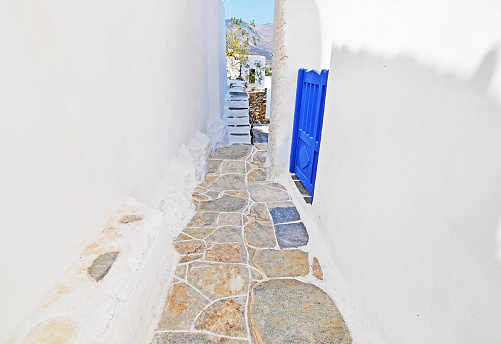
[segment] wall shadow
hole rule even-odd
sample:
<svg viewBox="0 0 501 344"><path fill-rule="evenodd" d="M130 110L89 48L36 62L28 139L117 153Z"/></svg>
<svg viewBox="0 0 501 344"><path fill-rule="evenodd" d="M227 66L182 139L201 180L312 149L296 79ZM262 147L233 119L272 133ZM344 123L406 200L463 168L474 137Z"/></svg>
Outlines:
<svg viewBox="0 0 501 344"><path fill-rule="evenodd" d="M427 341L429 328L436 327L435 340L445 342L453 340L491 342L493 338L501 339L495 324L501 321L501 296L498 291L501 287L498 234L501 211L501 134L501 110L486 90L497 67L497 48L489 52L472 78L466 79L440 73L408 56L386 57L360 52L355 54L343 49L332 48L332 53L322 141L313 209L325 225L324 234L332 248L333 258L348 282L364 302L364 308L388 342L406 342L406 335L412 334L415 342ZM374 290L378 290L378 297L374 299ZM384 317L379 312L385 308Z"/></svg>

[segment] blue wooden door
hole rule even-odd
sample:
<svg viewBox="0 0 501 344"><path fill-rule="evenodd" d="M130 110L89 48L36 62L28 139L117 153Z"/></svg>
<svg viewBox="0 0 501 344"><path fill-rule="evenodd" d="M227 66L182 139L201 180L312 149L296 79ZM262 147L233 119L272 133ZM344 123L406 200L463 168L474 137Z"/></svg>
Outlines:
<svg viewBox="0 0 501 344"><path fill-rule="evenodd" d="M300 69L298 73L293 135L291 150L290 165L290 173L294 172L313 198L321 136L328 74L328 70L322 70L320 73L314 70Z"/></svg>

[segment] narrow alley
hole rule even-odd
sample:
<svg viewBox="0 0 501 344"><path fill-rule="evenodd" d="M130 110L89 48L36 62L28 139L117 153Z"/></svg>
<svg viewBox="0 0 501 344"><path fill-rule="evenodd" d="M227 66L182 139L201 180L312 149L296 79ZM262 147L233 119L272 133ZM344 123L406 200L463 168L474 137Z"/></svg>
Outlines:
<svg viewBox="0 0 501 344"><path fill-rule="evenodd" d="M0 158L0 344L444 344L501 344L501 35L501 1L262 0L16 1L0 1Z"/></svg>
<svg viewBox="0 0 501 344"><path fill-rule="evenodd" d="M266 178L267 142L254 145L236 145L220 148L211 154L205 181L196 188L193 198L197 206L197 212L184 230L175 238L174 245L181 257L176 267L174 280L168 294L164 309L154 335L152 344L181 343L322 343L351 344L350 334L335 304L325 292L316 285L303 280L320 280L324 278L317 258L300 249L309 242L307 230L285 187Z"/></svg>

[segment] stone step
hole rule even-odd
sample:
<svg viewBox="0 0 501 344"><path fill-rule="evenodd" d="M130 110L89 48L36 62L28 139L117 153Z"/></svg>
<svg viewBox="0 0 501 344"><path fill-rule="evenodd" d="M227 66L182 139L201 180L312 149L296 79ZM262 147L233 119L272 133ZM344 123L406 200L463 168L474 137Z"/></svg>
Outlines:
<svg viewBox="0 0 501 344"><path fill-rule="evenodd" d="M249 120L249 118L248 114L244 111L242 112L232 111L223 114L223 119L225 120L231 118L244 118L248 120Z"/></svg>
<svg viewBox="0 0 501 344"><path fill-rule="evenodd" d="M230 89L231 88L238 87L245 87L246 81L240 80L232 80L229 84Z"/></svg>
<svg viewBox="0 0 501 344"><path fill-rule="evenodd" d="M230 92L244 92L244 87L240 86L235 86L233 87L229 87L231 88L227 91Z"/></svg>
<svg viewBox="0 0 501 344"><path fill-rule="evenodd" d="M249 117L247 116L227 116L229 117L224 117L224 121L226 125L250 125Z"/></svg>
<svg viewBox="0 0 501 344"><path fill-rule="evenodd" d="M246 93L244 90L244 88L240 87L235 87L231 88L227 91L229 94Z"/></svg>
<svg viewBox="0 0 501 344"><path fill-rule="evenodd" d="M225 108L236 107L250 108L249 107L249 101L247 100L226 100L225 103Z"/></svg>
<svg viewBox="0 0 501 344"><path fill-rule="evenodd" d="M251 137L249 133L249 135L235 134L229 134L229 144L231 145L236 143L247 144L251 144Z"/></svg>
<svg viewBox="0 0 501 344"><path fill-rule="evenodd" d="M225 114L224 113L223 118L224 120L234 118L244 118L248 120L249 120L249 116L245 113L230 113L232 112Z"/></svg>
<svg viewBox="0 0 501 344"><path fill-rule="evenodd" d="M229 118L225 118L224 120L227 126L230 125L246 125L250 124L249 119L248 117L227 117Z"/></svg>
<svg viewBox="0 0 501 344"><path fill-rule="evenodd" d="M238 111L243 110L248 111L249 109L249 107L247 105L243 104L241 105L232 104L225 106L224 110L225 112Z"/></svg>
<svg viewBox="0 0 501 344"><path fill-rule="evenodd" d="M229 92L228 97L229 100L247 100L249 99L249 95L247 93L241 92Z"/></svg>
<svg viewBox="0 0 501 344"><path fill-rule="evenodd" d="M248 113L247 113L244 111L229 111L223 114L223 119L225 120L229 118L246 118L248 121L249 119Z"/></svg>
<svg viewBox="0 0 501 344"><path fill-rule="evenodd" d="M238 133L245 133L250 135L251 126L249 125L227 125L228 132L229 134Z"/></svg>
<svg viewBox="0 0 501 344"><path fill-rule="evenodd" d="M233 110L225 109L224 111L224 115L225 117L232 116L244 116L248 117L249 113L249 110L247 109Z"/></svg>
<svg viewBox="0 0 501 344"><path fill-rule="evenodd" d="M227 101L249 101L249 97L247 94L247 97L244 95L240 96L228 96L226 97Z"/></svg>

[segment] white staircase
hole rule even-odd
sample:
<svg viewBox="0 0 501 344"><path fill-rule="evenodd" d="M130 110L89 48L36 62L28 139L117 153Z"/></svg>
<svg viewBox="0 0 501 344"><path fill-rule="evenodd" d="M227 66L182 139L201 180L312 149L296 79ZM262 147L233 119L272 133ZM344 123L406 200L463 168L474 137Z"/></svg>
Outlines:
<svg viewBox="0 0 501 344"><path fill-rule="evenodd" d="M244 92L245 82L241 81L235 81L230 83L230 87L226 95L223 119L226 124L229 135L229 144L231 145L235 143L251 144L251 133L250 135L251 128L249 120L249 95Z"/></svg>

